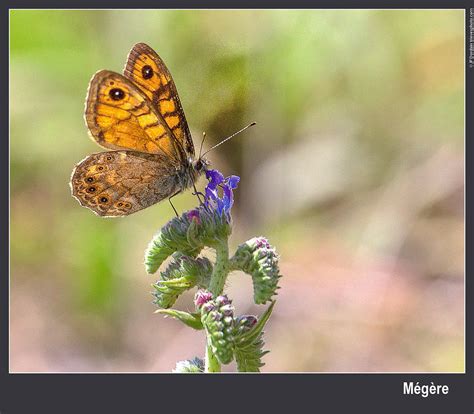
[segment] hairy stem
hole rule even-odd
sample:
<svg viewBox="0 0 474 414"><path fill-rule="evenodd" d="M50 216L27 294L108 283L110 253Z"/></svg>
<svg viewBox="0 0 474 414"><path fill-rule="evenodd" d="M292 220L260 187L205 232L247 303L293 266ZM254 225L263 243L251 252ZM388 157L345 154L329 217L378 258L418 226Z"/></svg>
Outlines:
<svg viewBox="0 0 474 414"><path fill-rule="evenodd" d="M212 351L211 347L209 344L206 346L205 365L205 371L206 373L210 373L221 372L221 365Z"/></svg>
<svg viewBox="0 0 474 414"><path fill-rule="evenodd" d="M227 240L223 240L216 248L216 261L211 278L209 286L209 291L216 297L222 294L225 282L230 269L228 244Z"/></svg>

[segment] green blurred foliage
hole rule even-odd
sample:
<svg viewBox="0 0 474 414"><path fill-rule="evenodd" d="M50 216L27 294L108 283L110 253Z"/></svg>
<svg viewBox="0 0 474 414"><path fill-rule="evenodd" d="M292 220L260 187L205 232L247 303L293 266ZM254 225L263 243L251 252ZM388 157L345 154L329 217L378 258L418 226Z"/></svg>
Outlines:
<svg viewBox="0 0 474 414"><path fill-rule="evenodd" d="M124 219L101 219L82 207L71 197L68 183L73 166L90 153L101 150L88 136L83 117L85 94L90 77L101 68L121 72L129 49L137 42L146 42L161 55L174 77L197 147L203 130L209 135L209 146L254 120L259 125L209 155L215 167L243 177L235 205L235 244L260 233L270 236L287 265L287 291L302 283L300 294L315 291L313 274L299 274L293 266L330 245L345 259L366 246L375 262L400 253L402 265L411 268L417 281L426 277L455 276L458 286L450 300L462 302L463 262L463 198L456 168L464 154L464 19L463 10L257 10L253 11L155 10L12 10L10 15L11 217L11 265L12 297L13 367L22 370L81 370L154 369L150 361L136 356L146 352L137 332L156 330L153 342L167 348L166 338L174 332L167 324L148 326L138 315L152 312L150 284L143 267L143 252L150 238L174 213L166 202ZM426 361L422 346L409 342L420 333L417 326L393 350L385 365L358 365L348 357L345 368L327 363L333 338L311 330L300 339L319 348L306 360L289 360L283 326L275 325L273 349L278 348L268 366L274 370L386 369L391 370L463 370L462 309L456 307L449 316L457 328L445 334L428 330L425 347L439 338L439 353ZM401 236L390 226L392 218L383 217L364 234L364 218L417 194L436 190L424 184L438 177L438 170L454 182L444 185L442 195L415 205L398 223L407 223ZM313 161L302 161L307 169L330 162L317 173L306 199L298 202L298 163L287 158L302 144ZM58 337L41 336L37 350L24 345L35 340L28 323L34 308L44 324L50 318ZM418 187L410 188L412 170L434 157ZM81 354L81 362L75 363L47 354L53 348L67 354L69 348ZM274 312L291 312L292 298L284 287ZM189 192L174 199L179 212L196 204L196 199ZM112 361L108 366L97 363L96 349ZM407 297L423 287L408 283ZM332 153L341 154L341 162L331 163ZM445 233L447 244L433 244ZM448 154L436 164L437 151ZM448 252L435 260L433 252ZM186 353L180 360L194 356Z"/></svg>

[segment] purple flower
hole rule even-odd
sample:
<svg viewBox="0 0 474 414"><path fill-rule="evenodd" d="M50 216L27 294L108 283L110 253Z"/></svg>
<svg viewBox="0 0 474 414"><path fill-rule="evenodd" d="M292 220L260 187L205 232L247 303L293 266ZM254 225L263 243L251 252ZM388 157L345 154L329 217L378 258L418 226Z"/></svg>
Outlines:
<svg viewBox="0 0 474 414"><path fill-rule="evenodd" d="M198 308L205 304L212 299L212 293L209 292L204 290L198 290L195 295L194 302L195 304Z"/></svg>
<svg viewBox="0 0 474 414"><path fill-rule="evenodd" d="M255 238L255 243L257 248L261 248L263 247L269 249L267 248L271 248L271 246L268 241L265 237L259 237Z"/></svg>
<svg viewBox="0 0 474 414"><path fill-rule="evenodd" d="M233 175L225 178L218 170L206 170L206 177L209 181L209 182L205 190L205 205L216 210L218 214L222 214L223 211L229 216L233 203L233 191L237 186L238 182L240 181L240 177ZM222 187L222 197L219 198L218 187Z"/></svg>

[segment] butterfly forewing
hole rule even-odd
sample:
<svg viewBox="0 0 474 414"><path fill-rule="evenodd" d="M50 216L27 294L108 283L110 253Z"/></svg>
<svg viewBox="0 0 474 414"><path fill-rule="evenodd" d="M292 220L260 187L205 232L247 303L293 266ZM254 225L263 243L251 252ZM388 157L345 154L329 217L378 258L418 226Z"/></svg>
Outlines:
<svg viewBox="0 0 474 414"><path fill-rule="evenodd" d="M91 134L100 145L112 149L130 149L142 152L157 154L161 153L169 157L173 164L179 165L185 156L176 141L168 126L156 111L147 97L130 81L118 73L103 70L96 73L90 83L86 101L85 119Z"/></svg>
<svg viewBox="0 0 474 414"><path fill-rule="evenodd" d="M130 51L124 71L124 76L134 82L146 95L152 102L157 111L160 113L181 146L185 151L188 157L194 158L194 148L192 139L182 106L178 95L177 90L171 75L165 64L154 50L144 43L138 43Z"/></svg>

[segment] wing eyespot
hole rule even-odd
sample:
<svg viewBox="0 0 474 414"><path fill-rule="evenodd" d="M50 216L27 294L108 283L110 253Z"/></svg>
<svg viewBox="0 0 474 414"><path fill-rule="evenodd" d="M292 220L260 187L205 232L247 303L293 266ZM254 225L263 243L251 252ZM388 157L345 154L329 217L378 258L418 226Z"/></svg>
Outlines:
<svg viewBox="0 0 474 414"><path fill-rule="evenodd" d="M144 66L143 67L141 71L144 79L149 79L153 77L154 73L153 69L150 65L146 65Z"/></svg>
<svg viewBox="0 0 474 414"><path fill-rule="evenodd" d="M109 90L109 95L112 100L117 101L124 99L125 95L125 91L124 93L123 89L117 88L113 88Z"/></svg>

